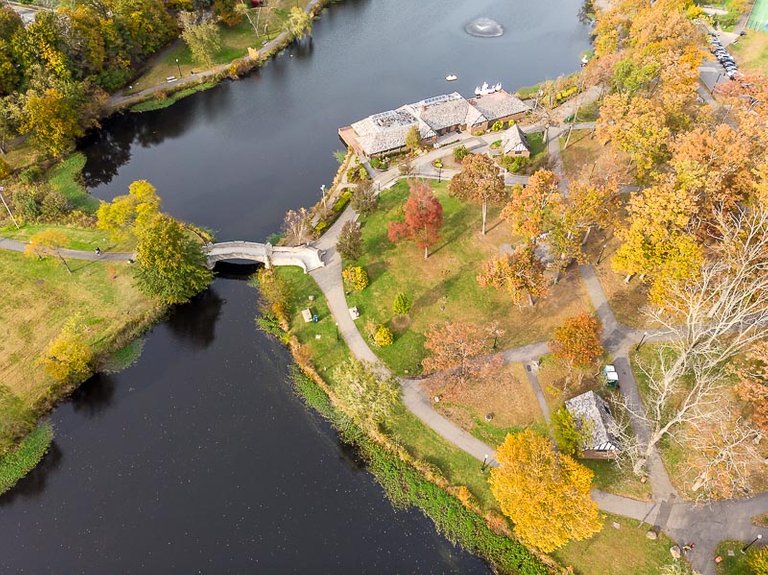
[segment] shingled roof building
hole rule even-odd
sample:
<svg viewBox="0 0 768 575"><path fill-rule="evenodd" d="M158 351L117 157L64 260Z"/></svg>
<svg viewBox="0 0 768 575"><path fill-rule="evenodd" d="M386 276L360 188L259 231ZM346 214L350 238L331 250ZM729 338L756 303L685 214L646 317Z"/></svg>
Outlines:
<svg viewBox="0 0 768 575"><path fill-rule="evenodd" d="M582 447L582 456L586 458L611 458L616 456L620 450L620 444L618 438L618 425L611 414L607 402L592 391L588 391L565 402L565 407L572 416L578 426L585 426L588 431L587 439Z"/></svg>
<svg viewBox="0 0 768 575"><path fill-rule="evenodd" d="M525 135L516 124L505 132L502 138L502 147L505 154L514 156L529 157L530 153Z"/></svg>
<svg viewBox="0 0 768 575"><path fill-rule="evenodd" d="M423 142L428 144L435 142L437 138L451 132L485 130L497 120L507 121L518 118L528 111L529 107L513 95L501 91L489 95L467 100L456 92L430 98L389 111L375 114L338 130L341 139L359 155L367 157L387 155L401 151L405 148L405 140L408 133L414 126L418 128Z"/></svg>

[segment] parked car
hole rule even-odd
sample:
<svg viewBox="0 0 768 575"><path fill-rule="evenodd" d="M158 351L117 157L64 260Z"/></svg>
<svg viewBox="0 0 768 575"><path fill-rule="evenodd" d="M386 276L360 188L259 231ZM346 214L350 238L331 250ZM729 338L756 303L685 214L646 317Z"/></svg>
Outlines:
<svg viewBox="0 0 768 575"><path fill-rule="evenodd" d="M607 386L611 388L617 388L619 385L619 377L615 366L611 364L606 364L603 369L603 374L605 378Z"/></svg>

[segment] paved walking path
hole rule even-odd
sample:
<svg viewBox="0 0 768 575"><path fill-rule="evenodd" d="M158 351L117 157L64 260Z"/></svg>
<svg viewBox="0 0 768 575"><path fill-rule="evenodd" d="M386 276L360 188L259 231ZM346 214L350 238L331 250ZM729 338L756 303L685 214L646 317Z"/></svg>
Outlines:
<svg viewBox="0 0 768 575"><path fill-rule="evenodd" d="M654 451L647 464L654 501L640 501L594 490L592 496L602 510L624 516L661 528L679 543L696 542L696 550L688 556L696 569L705 575L714 575L713 555L716 545L723 539L749 540L760 532L768 538L768 529L753 527L749 521L752 516L768 511L768 493L746 500L722 501L703 507L679 500L659 455ZM579 266L579 272L604 330L603 340L620 374L621 390L633 408L642 414L642 405L637 385L629 363L629 350L643 339L663 339L664 333L628 329L617 321L593 268L588 265ZM311 272L327 299L331 312L338 323L340 332L355 357L373 364L383 372L387 372L359 332L349 314L341 277L341 260L334 247L344 222L357 217L349 207L315 245L326 252L324 267ZM480 461L496 456L493 448L479 440L437 412L431 399L426 396L418 379L401 380L403 401L406 408L442 437ZM499 353L506 362L522 362L528 364L547 352L547 342L540 342ZM430 152L416 159L416 172L431 177L438 177L430 171L432 160L445 154L445 149ZM525 370L545 417L549 421L548 405L534 372ZM391 186L399 177L395 170L374 175L374 184L379 190ZM647 423L639 418L633 418L632 425L640 440L647 440L650 434ZM550 146L556 166L560 151L558 146Z"/></svg>
<svg viewBox="0 0 768 575"><path fill-rule="evenodd" d="M102 260L107 261L128 261L134 257L133 253L103 251L99 255L93 251L86 251L66 249L60 249L59 252L65 259L96 261ZM24 252L28 243L0 237L0 249L17 252Z"/></svg>

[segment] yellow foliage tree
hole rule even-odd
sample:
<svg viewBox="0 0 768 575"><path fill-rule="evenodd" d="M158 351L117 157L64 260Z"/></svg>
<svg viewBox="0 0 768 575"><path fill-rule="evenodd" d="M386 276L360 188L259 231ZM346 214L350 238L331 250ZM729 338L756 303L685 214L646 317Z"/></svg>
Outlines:
<svg viewBox="0 0 768 575"><path fill-rule="evenodd" d="M93 359L93 353L91 347L85 340L85 330L79 320L75 318L66 324L56 338L50 343L43 360L46 372L54 379L59 382L76 382L82 380L90 374L90 365Z"/></svg>
<svg viewBox="0 0 768 575"><path fill-rule="evenodd" d="M573 540L587 539L601 530L602 524L596 503L590 499L590 489L593 475L591 471L566 455L556 453L547 439L529 429L520 433L508 435L496 454L500 466L491 470L490 484L492 491L502 510L515 524L514 533L523 542L544 552L550 552Z"/></svg>
<svg viewBox="0 0 768 575"><path fill-rule="evenodd" d="M111 202L101 204L97 211L97 226L114 236L118 236L123 233L148 222L159 212L161 201L154 186L146 180L138 180L130 184L128 194L115 197Z"/></svg>

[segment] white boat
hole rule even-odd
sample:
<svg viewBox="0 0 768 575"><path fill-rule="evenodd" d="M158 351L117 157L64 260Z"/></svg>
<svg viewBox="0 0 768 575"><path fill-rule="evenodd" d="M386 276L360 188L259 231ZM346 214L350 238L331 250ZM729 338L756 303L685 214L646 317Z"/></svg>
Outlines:
<svg viewBox="0 0 768 575"><path fill-rule="evenodd" d="M584 54L581 60L581 64L582 66L586 66L589 60L587 55L585 54Z"/></svg>
<svg viewBox="0 0 768 575"><path fill-rule="evenodd" d="M450 74L445 77L446 81L454 81L458 79L458 76L454 74Z"/></svg>
<svg viewBox="0 0 768 575"><path fill-rule="evenodd" d="M489 85L486 81L480 87L476 87L475 92L474 92L476 96L482 96L491 94L502 90L502 84L498 83L494 85Z"/></svg>

